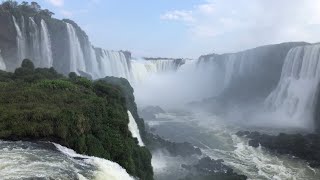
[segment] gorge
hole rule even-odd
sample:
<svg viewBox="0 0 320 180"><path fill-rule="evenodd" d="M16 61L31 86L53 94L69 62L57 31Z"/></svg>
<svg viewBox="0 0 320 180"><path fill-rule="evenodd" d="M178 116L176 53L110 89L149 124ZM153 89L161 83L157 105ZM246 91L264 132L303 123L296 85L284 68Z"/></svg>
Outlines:
<svg viewBox="0 0 320 180"><path fill-rule="evenodd" d="M20 4L13 1L5 1L0 6L0 25L7 28L0 28L0 175L5 179L109 179L173 180L188 179L306 179L315 180L320 178L318 147L320 123L320 100L319 96L320 60L320 45L304 42L290 42L263 46L234 53L201 55L198 59L151 57L136 57L128 51L120 50L108 50L94 46L85 32L74 21L67 19L60 20L52 17L52 13L30 5ZM296 151L287 150L300 145L304 146ZM291 142L286 146L282 146L283 141Z"/></svg>

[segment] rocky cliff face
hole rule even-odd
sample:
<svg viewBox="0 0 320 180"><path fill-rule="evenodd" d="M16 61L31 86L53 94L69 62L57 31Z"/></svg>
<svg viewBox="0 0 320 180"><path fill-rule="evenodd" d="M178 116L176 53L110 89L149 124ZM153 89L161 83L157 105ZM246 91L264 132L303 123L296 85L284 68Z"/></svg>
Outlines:
<svg viewBox="0 0 320 180"><path fill-rule="evenodd" d="M0 5L0 23L1 27L6 27L0 29L0 50L8 71L12 71L19 67L23 59L27 58L32 60L36 67L53 67L59 72L65 74L74 71L79 74L88 76L94 78L101 78L111 74L106 74L107 65L111 66L119 61L129 61L131 58L131 53L127 51L109 51L93 47L87 35L74 21L67 19L60 20L51 17L51 12L47 10L41 10L41 8L26 4L18 4L14 2L6 2ZM44 61L43 55L45 50L51 51L49 59L53 59L51 64L40 62L38 61ZM43 32L44 27L48 32L46 33ZM110 61L109 64L103 61ZM107 52L103 55L102 52ZM110 56L105 56L107 54Z"/></svg>
<svg viewBox="0 0 320 180"><path fill-rule="evenodd" d="M198 65L210 65L217 66L222 69L223 75L222 94L220 94L218 98L228 101L246 102L266 98L277 85L280 79L281 74L284 61L290 49L297 46L305 45L308 43L300 42L293 42L289 43L286 43L264 46L240 52L236 53L217 55L219 54L212 54L201 56L199 59Z"/></svg>

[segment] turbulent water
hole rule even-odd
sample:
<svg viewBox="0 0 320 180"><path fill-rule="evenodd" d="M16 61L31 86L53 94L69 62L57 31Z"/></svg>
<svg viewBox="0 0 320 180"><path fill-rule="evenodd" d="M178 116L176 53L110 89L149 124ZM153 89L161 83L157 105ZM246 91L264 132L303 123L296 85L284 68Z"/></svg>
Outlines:
<svg viewBox="0 0 320 180"><path fill-rule="evenodd" d="M94 157L90 157L77 154L72 150L57 144L47 143L16 142L0 141L0 176L2 180L17 179L61 179L59 180L68 179L76 179L83 180L90 179L103 180L107 179L110 180L133 180L133 178L129 176L127 172L117 164L106 160Z"/></svg>
<svg viewBox="0 0 320 180"><path fill-rule="evenodd" d="M234 169L237 173L246 175L252 180L262 180L277 179L282 180L287 179L298 180L302 179L315 180L320 178L320 170L310 168L306 162L286 156L271 154L263 148L253 148L248 145L248 139L238 137L234 134L240 130L251 130L249 129L243 129L238 126L236 127L233 122L228 122L223 118L212 114L201 112L178 112L174 112L158 115L156 120L146 121L150 127L154 128L156 133L167 139L177 142L189 142L201 148L204 153L214 159L223 159L225 163ZM187 173L179 165L192 160L193 159L184 159L171 157L163 153L158 152L154 152L152 161L157 179L162 180L168 179L168 177L173 180L179 178ZM264 129L265 132L270 132L270 129Z"/></svg>
<svg viewBox="0 0 320 180"><path fill-rule="evenodd" d="M144 146L144 144L140 135L140 132L137 124L135 120L130 111L128 111L129 122L128 127L134 138L137 138L139 145L140 146Z"/></svg>

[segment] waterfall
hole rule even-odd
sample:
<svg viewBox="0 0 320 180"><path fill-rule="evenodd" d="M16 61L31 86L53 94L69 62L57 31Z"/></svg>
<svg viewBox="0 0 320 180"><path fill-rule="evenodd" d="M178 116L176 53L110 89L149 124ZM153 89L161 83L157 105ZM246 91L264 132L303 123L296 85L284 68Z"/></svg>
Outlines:
<svg viewBox="0 0 320 180"><path fill-rule="evenodd" d="M129 122L128 127L130 131L131 132L133 137L138 139L139 146L144 146L144 144L141 138L139 130L136 122L130 111L128 111Z"/></svg>
<svg viewBox="0 0 320 180"><path fill-rule="evenodd" d="M70 72L74 72L79 73L80 71L84 72L88 72L86 70L86 66L84 58L84 55L78 37L74 28L71 24L67 23L66 24L68 34L69 42L70 63Z"/></svg>
<svg viewBox="0 0 320 180"><path fill-rule="evenodd" d="M142 59L133 59L135 60L131 60L131 80L134 84L135 83L141 82L147 78L155 74L164 73L170 73L175 72L186 63L186 60L180 59L154 59L150 60Z"/></svg>
<svg viewBox="0 0 320 180"><path fill-rule="evenodd" d="M18 64L20 65L23 59L26 58L26 40L25 33L22 32L25 32L25 29L23 29L25 27L24 24L24 19L22 16L22 29L20 29L20 28L17 22L15 17L13 16L12 15L13 20L17 35L16 39L17 43L17 51L18 59L20 63Z"/></svg>
<svg viewBox="0 0 320 180"><path fill-rule="evenodd" d="M149 62L155 66L155 69L157 73L168 72L172 72L176 71L179 67L180 65L184 64L184 62L182 59L180 63L179 60L180 59L156 59L152 60L148 60L148 62Z"/></svg>
<svg viewBox="0 0 320 180"><path fill-rule="evenodd" d="M40 67L48 67L46 68L52 67L53 63L52 55L51 44L50 36L48 30L46 23L42 18L41 23L41 56L42 60L40 62Z"/></svg>
<svg viewBox="0 0 320 180"><path fill-rule="evenodd" d="M1 51L0 49L0 70L1 70L5 71L6 69L6 65L3 58L2 59Z"/></svg>
<svg viewBox="0 0 320 180"><path fill-rule="evenodd" d="M290 50L286 57L281 76L280 81L278 85L274 91L270 94L266 100L266 104L271 111L275 112L287 117L291 120L291 123L298 123L299 120L304 122L308 121L310 127L313 119L314 102L317 89L320 78L320 44L312 45L297 47Z"/></svg>
<svg viewBox="0 0 320 180"><path fill-rule="evenodd" d="M40 64L41 59L40 48L39 43L40 45L40 39L38 27L33 18L31 17L29 17L30 36L31 40L31 45L32 51L31 53L33 58L32 59L36 67L38 67Z"/></svg>
<svg viewBox="0 0 320 180"><path fill-rule="evenodd" d="M87 73L91 74L94 79L103 77L100 75L101 73L99 69L98 61L96 55L96 53L92 45L88 39L86 39L84 47L85 48L84 53L85 51L85 56L86 62L85 60L87 71Z"/></svg>
<svg viewBox="0 0 320 180"><path fill-rule="evenodd" d="M130 67L126 58L123 52L116 51L112 51L102 50L101 60L100 65L101 76L103 77L108 76L121 77L130 80Z"/></svg>

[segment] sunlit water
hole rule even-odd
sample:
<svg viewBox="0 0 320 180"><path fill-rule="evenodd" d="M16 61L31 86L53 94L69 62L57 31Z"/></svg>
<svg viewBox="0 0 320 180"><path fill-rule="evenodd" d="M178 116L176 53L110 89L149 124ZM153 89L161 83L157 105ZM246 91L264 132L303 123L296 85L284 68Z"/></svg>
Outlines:
<svg viewBox="0 0 320 180"><path fill-rule="evenodd" d="M250 179L255 180L259 179L264 180L274 179L277 180L307 180L315 180L320 179L320 173L319 169L314 169L308 166L306 162L283 155L277 155L270 153L263 148L255 148L248 146L248 139L237 137L235 133L242 129L231 124L224 122L218 117L211 114L203 113L189 113L183 114L169 113L167 114L160 114L155 121L147 121L147 123L156 133L165 138L173 141L180 142L187 141L201 148L205 155L207 155L214 159L223 159L226 165L228 165L234 169L237 173L245 175ZM166 176L171 177L175 175L168 173L174 166L178 166L175 171L177 177L178 171L183 171L180 167L179 163L185 163L186 160L170 157L163 155L158 152L154 152L153 163L155 170L156 177L160 177L157 179L165 179Z"/></svg>

